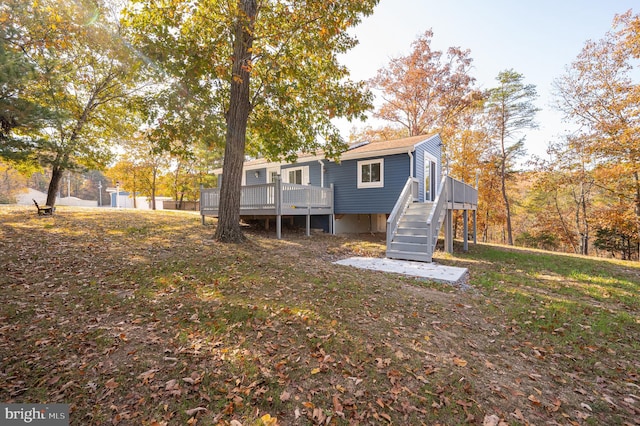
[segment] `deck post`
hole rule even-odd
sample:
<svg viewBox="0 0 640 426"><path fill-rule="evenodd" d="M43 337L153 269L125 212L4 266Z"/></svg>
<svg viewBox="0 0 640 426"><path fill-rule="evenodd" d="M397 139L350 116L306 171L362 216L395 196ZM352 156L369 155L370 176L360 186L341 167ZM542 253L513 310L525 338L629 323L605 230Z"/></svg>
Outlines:
<svg viewBox="0 0 640 426"><path fill-rule="evenodd" d="M463 250L464 252L468 252L468 210L465 209L463 212Z"/></svg>
<svg viewBox="0 0 640 426"><path fill-rule="evenodd" d="M330 187L331 193L330 191L331 201L330 206L331 210L331 214L329 218L330 223L329 226L329 230L331 235L335 235L335 213L334 208L335 210L334 201L335 197L334 196L335 191L333 182L332 184L331 182Z"/></svg>
<svg viewBox="0 0 640 426"><path fill-rule="evenodd" d="M310 233L310 226L311 206L311 188L307 186L306 191L306 202L307 206L306 225L306 235L308 238L311 234Z"/></svg>
<svg viewBox="0 0 640 426"><path fill-rule="evenodd" d="M473 242L475 246L477 243L477 210L473 210Z"/></svg>
<svg viewBox="0 0 640 426"><path fill-rule="evenodd" d="M453 179L447 177L447 184L445 189L446 193L446 208L444 225L445 229L445 251L450 254L454 253L453 252L453 220L454 198L454 192Z"/></svg>
<svg viewBox="0 0 640 426"><path fill-rule="evenodd" d="M282 211L282 181L280 175L277 175L275 181L275 196L276 220L276 231L277 239L281 239L281 231L282 225L281 227Z"/></svg>
<svg viewBox="0 0 640 426"><path fill-rule="evenodd" d="M447 209L445 216L445 249L447 253L452 254L453 252L453 209Z"/></svg>

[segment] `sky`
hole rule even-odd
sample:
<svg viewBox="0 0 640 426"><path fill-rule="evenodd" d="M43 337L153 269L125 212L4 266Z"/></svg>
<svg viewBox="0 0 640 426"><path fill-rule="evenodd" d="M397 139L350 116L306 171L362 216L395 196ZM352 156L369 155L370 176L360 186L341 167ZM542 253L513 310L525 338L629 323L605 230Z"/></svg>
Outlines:
<svg viewBox="0 0 640 426"><path fill-rule="evenodd" d="M553 108L552 84L576 58L587 40L599 40L611 29L614 16L632 9L635 14L640 13L640 0L441 0L381 0L373 14L351 31L360 44L339 59L350 69L352 80L366 80L373 77L378 69L386 67L392 57L406 56L410 51L411 43L430 28L434 32L431 49L445 51L450 47L469 49L473 64L472 74L480 90L496 87L496 77L501 70L513 69L523 75L525 84L535 84L539 96L535 103L542 110L537 114L538 129L526 131L526 147L529 155L544 156L549 141L559 139L567 130L567 124L562 122L562 115ZM351 123L344 120L336 123L346 139L353 127L361 128L368 124L375 128L383 123L372 120L364 123L358 121Z"/></svg>

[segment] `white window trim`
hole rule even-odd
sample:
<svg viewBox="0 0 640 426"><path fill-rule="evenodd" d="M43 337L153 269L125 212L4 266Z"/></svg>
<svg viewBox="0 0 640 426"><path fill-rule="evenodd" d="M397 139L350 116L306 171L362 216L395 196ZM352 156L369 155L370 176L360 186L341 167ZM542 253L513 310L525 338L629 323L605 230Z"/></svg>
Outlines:
<svg viewBox="0 0 640 426"><path fill-rule="evenodd" d="M280 167L272 167L266 169L266 179L267 183L273 183L272 177L271 177L273 172L276 172L276 174L280 174Z"/></svg>
<svg viewBox="0 0 640 426"><path fill-rule="evenodd" d="M384 187L384 158L380 158L378 159L357 161L357 188L380 188ZM369 164L375 164L380 163L380 182L362 182L362 166Z"/></svg>
<svg viewBox="0 0 640 426"><path fill-rule="evenodd" d="M281 171L282 178L283 182L288 183L292 183L290 182L289 181L289 173L293 171L301 170L302 172L302 185L308 185L309 183L309 166L300 166L302 167L288 168L283 168Z"/></svg>

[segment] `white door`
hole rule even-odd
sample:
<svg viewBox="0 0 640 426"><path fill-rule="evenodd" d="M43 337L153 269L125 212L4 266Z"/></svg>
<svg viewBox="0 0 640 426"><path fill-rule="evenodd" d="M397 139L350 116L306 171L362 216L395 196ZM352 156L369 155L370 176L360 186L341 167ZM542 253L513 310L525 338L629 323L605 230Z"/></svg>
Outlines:
<svg viewBox="0 0 640 426"><path fill-rule="evenodd" d="M424 201L434 201L435 197L436 187L436 162L426 157L425 156L424 165Z"/></svg>

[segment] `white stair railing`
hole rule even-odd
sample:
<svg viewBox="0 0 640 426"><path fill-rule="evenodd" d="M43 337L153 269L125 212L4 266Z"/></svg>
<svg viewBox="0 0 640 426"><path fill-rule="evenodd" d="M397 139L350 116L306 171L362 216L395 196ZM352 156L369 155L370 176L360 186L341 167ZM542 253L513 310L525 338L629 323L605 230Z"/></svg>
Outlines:
<svg viewBox="0 0 640 426"><path fill-rule="evenodd" d="M391 242L399 224L400 219L410 203L411 203L417 198L418 186L418 180L414 178L409 177L387 221L387 251L391 245Z"/></svg>

